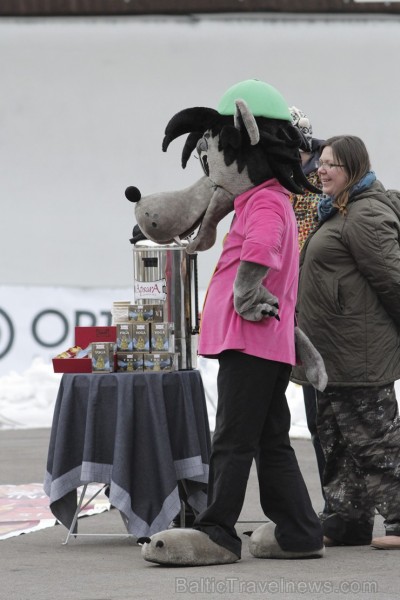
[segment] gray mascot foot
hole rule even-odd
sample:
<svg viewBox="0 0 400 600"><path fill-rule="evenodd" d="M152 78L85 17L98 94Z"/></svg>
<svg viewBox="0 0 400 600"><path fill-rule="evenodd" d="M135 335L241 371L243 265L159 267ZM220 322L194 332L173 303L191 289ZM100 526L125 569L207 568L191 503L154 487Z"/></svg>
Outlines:
<svg viewBox="0 0 400 600"><path fill-rule="evenodd" d="M325 552L324 546L313 551L295 552L282 550L275 537L275 524L270 522L261 526L254 531L250 538L249 547L250 553L257 558L285 559L322 558Z"/></svg>
<svg viewBox="0 0 400 600"><path fill-rule="evenodd" d="M142 547L142 556L147 561L165 565L176 566L200 566L226 564L235 562L239 560L238 556L226 549L213 542L208 535L200 531L192 529L170 529L151 536L150 541L145 543Z"/></svg>

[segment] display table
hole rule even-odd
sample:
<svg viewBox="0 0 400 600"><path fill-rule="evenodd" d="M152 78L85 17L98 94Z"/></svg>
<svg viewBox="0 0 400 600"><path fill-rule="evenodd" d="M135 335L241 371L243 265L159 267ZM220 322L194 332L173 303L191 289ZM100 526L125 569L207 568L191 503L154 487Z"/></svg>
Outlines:
<svg viewBox="0 0 400 600"><path fill-rule="evenodd" d="M198 512L206 508L206 492L210 451L210 436L204 390L200 374L197 370L159 373L64 374L61 380L53 418L44 488L50 499L50 508L56 518L69 529L73 523L77 507L77 487L93 482L108 484L109 503L120 511L128 533L138 538L151 535L166 528L182 508L178 488L178 481L182 482L189 504Z"/></svg>

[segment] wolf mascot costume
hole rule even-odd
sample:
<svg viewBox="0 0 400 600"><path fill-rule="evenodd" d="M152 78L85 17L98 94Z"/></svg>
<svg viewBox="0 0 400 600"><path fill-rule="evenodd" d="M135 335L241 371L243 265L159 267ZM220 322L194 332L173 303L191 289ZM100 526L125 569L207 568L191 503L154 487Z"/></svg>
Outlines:
<svg viewBox="0 0 400 600"><path fill-rule="evenodd" d="M308 339L295 325L295 307L298 278L298 256L297 227L288 192L303 193L304 187L319 192L309 184L302 171L299 152L301 132L292 126L287 104L276 88L257 80L247 80L234 85L223 96L217 109L195 107L178 112L167 124L163 146L164 152L175 138L188 133L182 156L183 168L194 150L198 153L204 174L200 180L185 190L155 194L142 198L137 188L128 188L125 195L136 204L137 225L132 242L143 236L161 244L185 238L198 229L197 236L189 241L188 252L206 250L215 243L217 222L234 210L234 218L209 288L202 315L198 354L219 359L217 417L212 449L207 509L197 516L192 529L171 529L157 534L145 541L142 550L145 560L162 564L190 566L232 563L241 558L241 541L236 532L235 525L241 511L252 461L256 459L262 509L270 521L255 530L250 537L250 552L258 558L310 558L323 556L322 529L312 506L289 439L290 417L285 392L297 352L311 382L320 390L327 384L323 361Z"/></svg>

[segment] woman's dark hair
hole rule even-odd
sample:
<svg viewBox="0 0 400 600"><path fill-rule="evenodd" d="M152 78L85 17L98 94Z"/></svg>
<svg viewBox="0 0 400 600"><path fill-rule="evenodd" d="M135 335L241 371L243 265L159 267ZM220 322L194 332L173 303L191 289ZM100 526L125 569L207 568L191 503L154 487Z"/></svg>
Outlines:
<svg viewBox="0 0 400 600"><path fill-rule="evenodd" d="M343 135L341 136L335 136L328 139L321 145L321 152L326 147L331 147L333 155L334 161L343 166L348 177L348 181L344 189L335 197L334 206L336 206L341 214L346 214L346 209L349 199L349 193L352 187L365 176L371 167L368 152L364 143L358 136Z"/></svg>

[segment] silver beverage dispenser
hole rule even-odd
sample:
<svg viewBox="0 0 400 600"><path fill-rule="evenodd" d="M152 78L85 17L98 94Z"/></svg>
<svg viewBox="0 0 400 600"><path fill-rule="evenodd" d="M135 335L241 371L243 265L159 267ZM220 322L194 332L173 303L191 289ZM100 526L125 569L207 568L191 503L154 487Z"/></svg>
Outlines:
<svg viewBox="0 0 400 600"><path fill-rule="evenodd" d="M142 304L162 304L164 309L164 320L173 323L175 351L177 358L177 369L182 370L196 368L197 360L197 346L199 327L197 260L197 254L188 254L185 249L187 244L183 241L181 246L175 243L161 245L148 240L141 240L133 246L134 284L134 293L135 303Z"/></svg>

